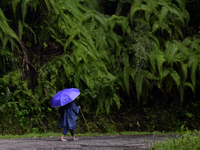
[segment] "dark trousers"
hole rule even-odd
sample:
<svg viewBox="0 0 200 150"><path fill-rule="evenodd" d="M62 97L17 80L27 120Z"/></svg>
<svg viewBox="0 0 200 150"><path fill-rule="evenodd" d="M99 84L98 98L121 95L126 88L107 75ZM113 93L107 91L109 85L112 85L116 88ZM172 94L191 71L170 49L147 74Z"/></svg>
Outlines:
<svg viewBox="0 0 200 150"><path fill-rule="evenodd" d="M63 134L66 135L68 131L68 128L65 127L63 131ZM74 133L75 135L74 130L71 130L69 129L70 132L73 137Z"/></svg>

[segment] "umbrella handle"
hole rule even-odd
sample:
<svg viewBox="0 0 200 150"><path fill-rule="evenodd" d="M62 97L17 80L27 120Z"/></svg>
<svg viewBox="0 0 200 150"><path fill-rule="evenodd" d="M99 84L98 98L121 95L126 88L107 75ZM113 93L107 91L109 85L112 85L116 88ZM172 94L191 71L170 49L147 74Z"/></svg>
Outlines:
<svg viewBox="0 0 200 150"><path fill-rule="evenodd" d="M80 108L80 110L85 122L89 132L90 133L89 127L83 114L82 110Z"/></svg>

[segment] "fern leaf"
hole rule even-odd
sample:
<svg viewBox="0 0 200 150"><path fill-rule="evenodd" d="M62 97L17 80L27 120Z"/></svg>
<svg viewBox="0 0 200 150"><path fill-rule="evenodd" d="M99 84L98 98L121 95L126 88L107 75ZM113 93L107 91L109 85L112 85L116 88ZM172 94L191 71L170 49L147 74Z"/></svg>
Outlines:
<svg viewBox="0 0 200 150"><path fill-rule="evenodd" d="M179 75L176 71L172 70L174 71L170 72L170 74L174 80L178 88L180 85L180 76Z"/></svg>
<svg viewBox="0 0 200 150"><path fill-rule="evenodd" d="M12 4L13 12L14 16L16 13L17 4L22 0L12 0Z"/></svg>
<svg viewBox="0 0 200 150"><path fill-rule="evenodd" d="M177 45L169 42L167 42L166 45L165 54L166 62L171 65L172 69L173 67L173 63L175 62L174 58L176 54L178 51L178 47L176 46Z"/></svg>
<svg viewBox="0 0 200 150"><path fill-rule="evenodd" d="M145 70L143 71L142 72L143 76L147 79L153 80L157 80L157 77L150 72L146 70Z"/></svg>
<svg viewBox="0 0 200 150"><path fill-rule="evenodd" d="M132 4L130 13L131 23L133 18L133 17L138 10L140 10L140 6L142 2L142 0L134 0L133 4Z"/></svg>
<svg viewBox="0 0 200 150"><path fill-rule="evenodd" d="M108 23L110 27L111 31L113 31L116 21L115 20L117 16L116 15L112 15L108 20Z"/></svg>
<svg viewBox="0 0 200 150"><path fill-rule="evenodd" d="M70 35L69 39L67 39L64 45L64 51L66 51L66 50L71 43L74 38L79 34L79 29L78 28L74 28L70 33Z"/></svg>
<svg viewBox="0 0 200 150"><path fill-rule="evenodd" d="M118 108L119 110L120 108L120 104L121 106L120 102L120 98L115 94L113 96L113 100L114 100Z"/></svg>
<svg viewBox="0 0 200 150"><path fill-rule="evenodd" d="M74 76L74 82L76 87L78 88L80 83L80 75L81 75L83 70L81 66L79 66L78 68L77 66L76 72Z"/></svg>
<svg viewBox="0 0 200 150"><path fill-rule="evenodd" d="M198 59L197 58L193 56L193 57L190 58L190 60L191 64L189 65L191 69L191 78L193 86L194 88L196 84L196 75L197 67L199 63Z"/></svg>
<svg viewBox="0 0 200 150"><path fill-rule="evenodd" d="M21 4L21 7L22 11L21 9L22 13L22 18L24 22L25 18L25 17L27 13L27 7L29 3L30 0L23 0Z"/></svg>
<svg viewBox="0 0 200 150"><path fill-rule="evenodd" d="M183 38L183 34L181 29L180 26L175 25L175 28L174 28L178 33L181 37L182 38Z"/></svg>
<svg viewBox="0 0 200 150"><path fill-rule="evenodd" d="M125 52L121 55L123 55L123 58L124 70L123 74L125 87L128 94L129 94L129 55Z"/></svg>
<svg viewBox="0 0 200 150"><path fill-rule="evenodd" d="M18 25L18 29L19 39L21 40L22 39L23 31L23 27L21 21L19 19Z"/></svg>
<svg viewBox="0 0 200 150"><path fill-rule="evenodd" d="M184 81L187 79L188 75L188 65L187 64L183 64L181 65L183 74Z"/></svg>
<svg viewBox="0 0 200 150"><path fill-rule="evenodd" d="M172 4L173 7L170 8L173 8L169 11L178 17L177 19L182 22L183 26L184 24L184 17L179 9L176 5Z"/></svg>
<svg viewBox="0 0 200 150"><path fill-rule="evenodd" d="M170 68L164 68L164 69L161 73L161 80L167 76L170 72Z"/></svg>
<svg viewBox="0 0 200 150"><path fill-rule="evenodd" d="M142 92L143 76L142 74L137 74L139 75L136 75L135 81L136 87L137 96L138 102L140 100L140 96Z"/></svg>
<svg viewBox="0 0 200 150"><path fill-rule="evenodd" d="M4 36L2 43L3 43L3 48L4 50L8 42L8 36Z"/></svg>
<svg viewBox="0 0 200 150"><path fill-rule="evenodd" d="M165 20L168 13L168 9L166 7L162 7L161 11L160 16L158 19L158 26L161 27L163 22L166 22L163 20Z"/></svg>
<svg viewBox="0 0 200 150"><path fill-rule="evenodd" d="M154 33L158 30L159 26L158 21L155 21L153 25L152 26L152 33Z"/></svg>
<svg viewBox="0 0 200 150"><path fill-rule="evenodd" d="M50 10L50 5L49 0L44 0L48 10L50 13L51 8Z"/></svg>
<svg viewBox="0 0 200 150"><path fill-rule="evenodd" d="M149 24L150 20L150 14L151 16L150 12L146 11L145 12L145 18L148 24Z"/></svg>
<svg viewBox="0 0 200 150"><path fill-rule="evenodd" d="M7 22L7 20L4 15L4 14L0 8L0 29L7 35L8 35L16 40L20 43L19 39L17 35L15 33L10 27Z"/></svg>
<svg viewBox="0 0 200 150"><path fill-rule="evenodd" d="M86 12L83 16L82 22L83 20L83 22L88 20L94 17L94 13L91 11Z"/></svg>
<svg viewBox="0 0 200 150"><path fill-rule="evenodd" d="M31 31L31 32L34 36L35 43L37 43L36 36L35 32L34 32L30 26L24 22L22 22L23 26Z"/></svg>
<svg viewBox="0 0 200 150"><path fill-rule="evenodd" d="M180 9L183 10L185 9L185 0L176 0L176 2L177 2Z"/></svg>
<svg viewBox="0 0 200 150"><path fill-rule="evenodd" d="M131 32L131 31L128 19L127 18L123 18L122 27L123 34L124 36L126 32L129 36Z"/></svg>
<svg viewBox="0 0 200 150"><path fill-rule="evenodd" d="M183 12L182 12L184 17L186 21L186 24L188 24L190 20L190 15L187 10L183 10Z"/></svg>
<svg viewBox="0 0 200 150"><path fill-rule="evenodd" d="M77 3L74 1L69 1L71 0L67 1L62 2L64 1L62 1L59 3L58 8L63 9L61 10L65 10L72 14L79 22L83 22L82 21L83 16L81 11L76 7L75 6Z"/></svg>
<svg viewBox="0 0 200 150"><path fill-rule="evenodd" d="M162 75L163 67L163 63L166 61L163 54L159 54L158 56L157 54L157 58L156 56L158 70L160 74L161 75Z"/></svg>
<svg viewBox="0 0 200 150"><path fill-rule="evenodd" d="M106 99L105 101L105 105L106 113L109 114L111 103L110 105L110 101Z"/></svg>
<svg viewBox="0 0 200 150"><path fill-rule="evenodd" d="M114 42L113 45L114 43L113 47L114 45L114 49L112 50L115 50L116 57L120 56L121 50L121 48L118 37L115 33L112 32L108 35L110 39L111 37Z"/></svg>
<svg viewBox="0 0 200 150"><path fill-rule="evenodd" d="M172 31L168 24L164 23L163 23L161 27L162 31L165 30L168 32L170 37L172 36Z"/></svg>
<svg viewBox="0 0 200 150"><path fill-rule="evenodd" d="M159 3L157 3L159 2L154 0L148 1L150 0L143 0L147 3L146 6L147 4L147 9L149 12L153 12L155 15L156 16L158 17L159 15L159 13L157 9Z"/></svg>
<svg viewBox="0 0 200 150"><path fill-rule="evenodd" d="M184 86L186 86L190 87L193 92L194 94L195 92L195 90L192 84L188 82L185 82Z"/></svg>
<svg viewBox="0 0 200 150"><path fill-rule="evenodd" d="M105 18L99 13L95 13L94 16L95 19L98 20L99 23L103 26L106 31L107 31L108 27L108 23L106 19L107 18Z"/></svg>

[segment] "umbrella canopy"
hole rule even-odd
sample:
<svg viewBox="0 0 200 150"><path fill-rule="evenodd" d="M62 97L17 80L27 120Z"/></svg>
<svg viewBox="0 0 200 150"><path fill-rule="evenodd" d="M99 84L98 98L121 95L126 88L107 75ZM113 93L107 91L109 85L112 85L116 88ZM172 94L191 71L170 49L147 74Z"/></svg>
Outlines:
<svg viewBox="0 0 200 150"><path fill-rule="evenodd" d="M80 91L76 88L67 88L63 90L58 92L51 100L51 102L50 102L52 107L59 107L67 104L73 101L80 93Z"/></svg>

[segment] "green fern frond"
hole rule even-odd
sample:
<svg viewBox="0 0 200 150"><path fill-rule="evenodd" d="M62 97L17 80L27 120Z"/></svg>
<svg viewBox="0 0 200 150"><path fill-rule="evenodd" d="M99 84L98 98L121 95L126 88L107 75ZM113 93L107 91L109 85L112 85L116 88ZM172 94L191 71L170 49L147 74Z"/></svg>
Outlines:
<svg viewBox="0 0 200 150"><path fill-rule="evenodd" d="M183 16L181 11L180 10L176 5L172 4L172 6L170 12L178 17L177 19L180 21L181 21L181 22L184 26L184 16Z"/></svg>
<svg viewBox="0 0 200 150"><path fill-rule="evenodd" d="M114 100L116 104L118 109L120 109L120 104L121 106L120 102L120 98L115 94L113 96L113 100Z"/></svg>
<svg viewBox="0 0 200 150"><path fill-rule="evenodd" d="M83 71L83 68L80 66L76 68L76 72L74 76L74 82L76 87L78 88L80 83L80 77Z"/></svg>
<svg viewBox="0 0 200 150"><path fill-rule="evenodd" d="M88 87L91 91L94 91L95 87L94 80L89 73L84 73L86 74L81 74L81 76L80 76L82 80ZM85 65L84 64L85 68L86 68L88 69L89 67ZM84 71L85 70L87 69L84 69Z"/></svg>
<svg viewBox="0 0 200 150"><path fill-rule="evenodd" d="M122 26L123 35L125 35L126 32L129 36L131 32L131 31L129 22L127 18L123 17L122 20L123 20L122 23L121 27Z"/></svg>
<svg viewBox="0 0 200 150"><path fill-rule="evenodd" d="M151 52L151 54L149 56L151 66L153 74L154 73L156 73L156 51L155 51Z"/></svg>
<svg viewBox="0 0 200 150"><path fill-rule="evenodd" d="M105 105L106 113L109 114L111 103L110 105L110 100L105 99L107 100L103 101L105 102Z"/></svg>
<svg viewBox="0 0 200 150"><path fill-rule="evenodd" d="M150 20L150 16L151 16L150 12L146 11L145 12L145 18L148 24L149 24Z"/></svg>
<svg viewBox="0 0 200 150"><path fill-rule="evenodd" d="M112 32L116 23L116 21L115 21L117 17L116 15L112 15L108 20L108 23L110 27L110 28Z"/></svg>
<svg viewBox="0 0 200 150"><path fill-rule="evenodd" d="M49 12L51 11L50 6L50 1L48 0L44 0L45 3Z"/></svg>
<svg viewBox="0 0 200 150"><path fill-rule="evenodd" d="M119 57L121 52L121 47L119 41L119 36L116 34L112 32L111 31L109 35L108 33L108 39L109 37L108 42L111 44L114 44L110 46L113 46L113 49L115 52L116 57ZM110 43L111 41L114 43Z"/></svg>
<svg viewBox="0 0 200 150"><path fill-rule="evenodd" d="M143 71L142 72L142 73L144 77L144 78L152 80L158 80L158 79L155 75L150 72L146 70L145 70Z"/></svg>
<svg viewBox="0 0 200 150"><path fill-rule="evenodd" d="M142 0L134 0L133 5L132 3L130 14L131 22L132 22L133 17L138 10L140 10L140 7L142 3Z"/></svg>
<svg viewBox="0 0 200 150"><path fill-rule="evenodd" d="M70 13L72 13L70 14L80 22L82 22L83 15L81 11L74 5L78 4L74 1L69 0L67 1L60 1L57 6L59 9L67 11Z"/></svg>
<svg viewBox="0 0 200 150"><path fill-rule="evenodd" d="M19 20L18 25L18 32L20 40L22 39L23 33L23 26L21 22L21 20Z"/></svg>
<svg viewBox="0 0 200 150"><path fill-rule="evenodd" d="M179 88L180 84L180 77L178 73L174 70L171 72L170 73L170 74L174 80L178 88Z"/></svg>
<svg viewBox="0 0 200 150"><path fill-rule="evenodd" d="M108 22L106 18L104 17L99 13L94 13L94 17L104 28L106 32L108 29Z"/></svg>
<svg viewBox="0 0 200 150"><path fill-rule="evenodd" d="M187 10L183 10L183 12L182 12L184 17L186 21L186 24L188 24L190 19L190 15L188 11Z"/></svg>
<svg viewBox="0 0 200 150"><path fill-rule="evenodd" d="M55 85L51 82L47 81L41 81L40 83L43 87L50 88L55 88L56 89Z"/></svg>
<svg viewBox="0 0 200 150"><path fill-rule="evenodd" d="M184 81L187 79L188 75L188 64L183 64L181 65L183 74Z"/></svg>
<svg viewBox="0 0 200 150"><path fill-rule="evenodd" d="M178 49L177 45L170 42L167 42L166 44L165 55L166 61L169 65L170 63L170 65L173 69L173 64L176 60L174 58L178 51Z"/></svg>
<svg viewBox="0 0 200 150"><path fill-rule="evenodd" d="M49 69L51 70L49 70L51 82L54 83L56 82L56 78L58 74L58 70L57 70L56 66L51 66L53 67Z"/></svg>
<svg viewBox="0 0 200 150"><path fill-rule="evenodd" d="M84 21L82 22L87 21L91 19L94 18L94 14L93 11L87 11L83 16L82 21Z"/></svg>
<svg viewBox="0 0 200 150"><path fill-rule="evenodd" d="M3 48L4 50L8 42L9 37L8 36L4 36L2 43L3 43ZM11 40L11 39L10 38L10 40Z"/></svg>
<svg viewBox="0 0 200 150"><path fill-rule="evenodd" d="M164 22L165 22L166 17L168 13L168 9L166 7L162 7L159 18L158 19L158 26L161 27L163 23Z"/></svg>
<svg viewBox="0 0 200 150"><path fill-rule="evenodd" d="M148 12L150 15L152 13L152 9L147 5L141 4L140 9L141 10L145 11L143 12Z"/></svg>
<svg viewBox="0 0 200 150"><path fill-rule="evenodd" d="M162 54L158 54L157 57L156 56L158 70L162 78L163 64L165 61L166 61L164 57L164 54L160 53Z"/></svg>
<svg viewBox="0 0 200 150"><path fill-rule="evenodd" d="M156 20L152 26L152 33L155 33L159 28L158 20L157 22Z"/></svg>
<svg viewBox="0 0 200 150"><path fill-rule="evenodd" d="M94 54L95 52L97 56L98 54L98 52L96 50L94 41L91 35L87 33L89 32L88 31L85 27L81 27L81 29L80 33L83 37L83 40L85 37L85 41L87 41L91 48L94 52Z"/></svg>
<svg viewBox="0 0 200 150"><path fill-rule="evenodd" d="M25 19L25 17L27 13L27 8L30 1L31 0L23 0L21 4L22 18L23 22Z"/></svg>
<svg viewBox="0 0 200 150"><path fill-rule="evenodd" d="M13 14L16 15L16 10L18 3L22 0L12 0L12 4Z"/></svg>
<svg viewBox="0 0 200 150"><path fill-rule="evenodd" d="M191 56L189 62L189 66L191 70L191 78L193 87L195 87L196 83L196 75L197 69L199 62L198 58L194 57L196 56Z"/></svg>
<svg viewBox="0 0 200 150"><path fill-rule="evenodd" d="M64 45L64 51L66 51L66 50L73 40L79 33L79 31L78 27L71 30L73 31L70 32L70 36L66 41Z"/></svg>
<svg viewBox="0 0 200 150"><path fill-rule="evenodd" d="M182 39L183 37L183 33L180 27L180 26L175 25L174 29L176 30L181 37ZM178 39L178 38L177 37L177 39Z"/></svg>
<svg viewBox="0 0 200 150"><path fill-rule="evenodd" d="M155 49L159 49L160 47L160 43L157 37L151 33L148 33L148 35L150 38L150 39L154 40L151 42L153 42Z"/></svg>
<svg viewBox="0 0 200 150"><path fill-rule="evenodd" d="M172 30L169 26L168 24L164 23L163 23L161 27L162 33L165 29L166 30L171 38L172 35Z"/></svg>
<svg viewBox="0 0 200 150"><path fill-rule="evenodd" d="M126 90L126 91L129 95L129 54L128 56L127 52L125 52L122 54L123 58L124 69L122 70L124 70L123 73L124 82Z"/></svg>
<svg viewBox="0 0 200 150"><path fill-rule="evenodd" d="M194 94L195 92L195 90L193 86L190 82L186 82L185 81L184 86L186 86L190 87Z"/></svg>
<svg viewBox="0 0 200 150"><path fill-rule="evenodd" d="M163 78L165 78L170 72L171 68L164 68L160 75L161 78L159 79L163 80Z"/></svg>
<svg viewBox="0 0 200 150"><path fill-rule="evenodd" d="M174 0L177 2L180 9L183 10L185 9L185 4L186 4L185 0Z"/></svg>
<svg viewBox="0 0 200 150"><path fill-rule="evenodd" d="M139 102L140 98L142 91L143 79L143 75L141 74L137 74L135 78L135 82L136 86L137 98Z"/></svg>
<svg viewBox="0 0 200 150"><path fill-rule="evenodd" d="M7 20L5 16L4 15L4 14L0 8L0 28L3 32L4 33L8 36L12 37L14 39L20 43L19 39L17 35L15 33L10 27L7 22Z"/></svg>
<svg viewBox="0 0 200 150"><path fill-rule="evenodd" d="M159 1L154 0L148 1L150 0L143 0L145 1L148 8L148 11L152 12L157 16L159 16L159 11L157 9L159 2L158 4Z"/></svg>

